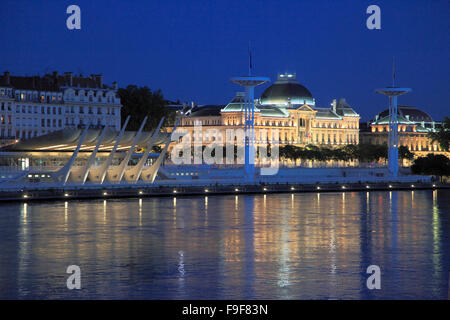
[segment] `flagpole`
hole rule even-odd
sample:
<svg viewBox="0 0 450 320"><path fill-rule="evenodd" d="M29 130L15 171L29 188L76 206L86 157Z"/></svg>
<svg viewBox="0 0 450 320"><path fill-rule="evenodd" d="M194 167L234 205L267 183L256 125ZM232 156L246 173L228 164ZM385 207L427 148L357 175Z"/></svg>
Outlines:
<svg viewBox="0 0 450 320"><path fill-rule="evenodd" d="M249 43L248 47L249 61L249 76L251 76L252 72L252 60L251 51L250 40Z"/></svg>
<svg viewBox="0 0 450 320"><path fill-rule="evenodd" d="M392 62L392 74L393 78L392 87L395 87L395 62L394 57L393 55Z"/></svg>

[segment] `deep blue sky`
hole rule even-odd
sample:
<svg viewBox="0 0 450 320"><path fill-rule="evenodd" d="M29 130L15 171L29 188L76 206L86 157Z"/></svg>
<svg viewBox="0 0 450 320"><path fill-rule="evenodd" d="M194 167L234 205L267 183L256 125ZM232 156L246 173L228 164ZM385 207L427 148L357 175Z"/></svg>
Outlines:
<svg viewBox="0 0 450 320"><path fill-rule="evenodd" d="M343 97L366 119L371 118L386 105L386 98L373 92L375 88L391 84L391 59L396 56L397 85L412 87L413 93L400 98L400 103L418 106L429 112L437 121L450 114L449 65L450 41L450 0L333 1L329 0L251 1L246 0L232 1L156 0L134 1L71 0L37 1L2 0L0 15L0 70L22 75L41 74L55 70L87 74L103 73L106 84L117 80L120 86L131 84L146 85L153 89L160 88L167 99L193 100L200 104L227 104L239 87L228 82L230 77L247 73L248 57L247 50L249 39L253 49L254 73L276 79L277 72L297 72L297 79L311 91L319 106L327 107L333 98ZM74 3L81 7L82 29L77 32L66 29L66 7ZM366 25L366 9L371 3L381 7L381 30L367 30Z"/></svg>

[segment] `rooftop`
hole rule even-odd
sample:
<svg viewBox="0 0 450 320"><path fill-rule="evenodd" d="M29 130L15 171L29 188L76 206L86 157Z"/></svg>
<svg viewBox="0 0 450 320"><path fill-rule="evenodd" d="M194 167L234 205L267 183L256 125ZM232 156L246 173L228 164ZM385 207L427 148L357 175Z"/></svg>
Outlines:
<svg viewBox="0 0 450 320"><path fill-rule="evenodd" d="M6 70L3 75L0 75L0 86L7 87L11 87L16 89L44 91L58 91L65 87L71 87L97 89L114 89L115 82L111 88L103 84L103 76L99 74L87 76L85 77L81 75L76 76L71 72L66 72L62 75L58 75L56 71L51 74L46 74L42 76L37 75L35 76L13 76Z"/></svg>

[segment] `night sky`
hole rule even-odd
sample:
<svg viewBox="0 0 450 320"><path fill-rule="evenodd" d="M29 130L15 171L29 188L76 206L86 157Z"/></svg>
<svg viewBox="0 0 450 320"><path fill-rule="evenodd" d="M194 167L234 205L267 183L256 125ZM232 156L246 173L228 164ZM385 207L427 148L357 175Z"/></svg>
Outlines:
<svg viewBox="0 0 450 320"><path fill-rule="evenodd" d="M387 98L375 93L374 88L391 85L392 55L396 60L396 85L412 87L413 92L400 98L399 103L421 107L437 120L450 115L449 64L450 42L450 0L333 1L329 0L253 1L196 1L190 0L96 1L36 1L2 0L0 6L0 72L8 70L14 75L33 75L56 71L69 71L86 75L102 73L107 85L116 79L121 87L129 84L146 85L152 89L161 89L166 99L186 101L194 100L197 104L226 104L240 88L228 82L230 77L247 74L248 67L248 42L252 42L254 74L268 76L274 81L279 72L295 72L300 83L307 87L315 97L317 106L328 107L332 99L344 97L366 121L385 108ZM66 7L74 3L81 7L81 30L67 30L66 25ZM366 25L366 9L371 3L381 7L381 30L367 30ZM266 86L256 91L258 97Z"/></svg>

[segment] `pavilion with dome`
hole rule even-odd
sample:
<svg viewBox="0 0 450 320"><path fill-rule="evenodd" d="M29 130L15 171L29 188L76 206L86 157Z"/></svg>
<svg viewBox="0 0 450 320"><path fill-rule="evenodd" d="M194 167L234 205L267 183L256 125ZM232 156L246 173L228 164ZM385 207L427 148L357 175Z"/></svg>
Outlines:
<svg viewBox="0 0 450 320"><path fill-rule="evenodd" d="M319 145L335 146L359 143L359 122L360 116L343 98L334 100L329 108L317 107L315 99L309 90L297 81L295 74L284 73L279 75L277 81L265 89L260 98L255 100L255 135L256 143L260 143L260 129L266 129L270 138L272 130L279 130L279 144L291 144L299 146L305 146L310 144ZM226 129L233 129L244 128L244 116L245 92L237 92L234 98L227 105L216 105L194 106L183 109L180 127L193 134L194 124L202 124L202 130L216 129L221 131L224 138Z"/></svg>
<svg viewBox="0 0 450 320"><path fill-rule="evenodd" d="M432 142L427 133L436 131L442 123L434 121L430 115L424 111L416 107L412 106L399 105L397 117L398 121L398 136L399 146L403 146L407 147L409 151L413 152L418 156L424 156L429 153L441 153L449 155L441 149L437 141ZM361 143L374 144L387 144L389 133L389 110L386 109L376 115L374 120L368 122L366 127L361 129L360 136Z"/></svg>

